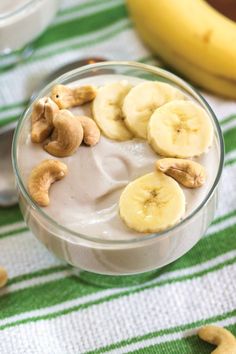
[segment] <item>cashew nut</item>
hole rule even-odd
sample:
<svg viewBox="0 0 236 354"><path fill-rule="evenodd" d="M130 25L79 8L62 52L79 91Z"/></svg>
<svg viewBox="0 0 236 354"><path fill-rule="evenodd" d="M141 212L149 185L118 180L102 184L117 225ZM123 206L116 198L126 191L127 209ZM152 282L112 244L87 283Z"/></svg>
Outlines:
<svg viewBox="0 0 236 354"><path fill-rule="evenodd" d="M4 287L6 284L8 279L8 275L6 270L4 269L6 268L0 267L0 288Z"/></svg>
<svg viewBox="0 0 236 354"><path fill-rule="evenodd" d="M181 159L175 158L164 158L156 161L156 168L160 171L172 177L184 186L190 188L197 188L201 186L205 183L206 173L204 167L198 163L190 160Z"/></svg>
<svg viewBox="0 0 236 354"><path fill-rule="evenodd" d="M33 200L38 204L43 207L48 206L50 201L49 198L49 189L52 183L61 179L67 174L67 166L63 163L59 161L55 160L44 160L35 167L31 172L28 181L28 186L29 192Z"/></svg>
<svg viewBox="0 0 236 354"><path fill-rule="evenodd" d="M48 97L44 97L40 99L34 104L33 110L31 116L31 125L32 123L31 138L32 142L36 143L40 143L44 141L50 134L53 128L53 120L54 116L58 113L59 109L55 102Z"/></svg>
<svg viewBox="0 0 236 354"><path fill-rule="evenodd" d="M95 87L88 85L90 86L84 86L73 88L68 87L68 86L61 85L57 85L52 88L51 95L52 100L58 105L60 109L64 109L76 106L78 106L91 101L95 98L96 94L97 91Z"/></svg>
<svg viewBox="0 0 236 354"><path fill-rule="evenodd" d="M210 354L236 354L236 339L231 332L223 328L211 325L209 325L202 328L198 331L198 336L203 340L210 343L219 346Z"/></svg>
<svg viewBox="0 0 236 354"><path fill-rule="evenodd" d="M83 128L84 135L83 139L85 144L90 146L94 146L95 145L99 142L100 136L100 131L97 125L94 120L88 117L84 116L79 116L77 117L76 117L80 122Z"/></svg>
<svg viewBox="0 0 236 354"><path fill-rule="evenodd" d="M44 148L47 152L54 156L60 157L64 157L72 155L80 145L83 139L83 129L81 124L79 120L75 119L75 118L71 112L66 110L60 110L54 119L53 122L56 132L52 136L57 139L54 140L45 145Z"/></svg>

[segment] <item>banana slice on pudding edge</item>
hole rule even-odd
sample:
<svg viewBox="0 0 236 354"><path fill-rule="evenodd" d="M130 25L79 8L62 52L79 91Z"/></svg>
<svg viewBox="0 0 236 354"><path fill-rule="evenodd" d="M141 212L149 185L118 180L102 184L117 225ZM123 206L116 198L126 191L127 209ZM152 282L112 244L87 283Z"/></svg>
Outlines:
<svg viewBox="0 0 236 354"><path fill-rule="evenodd" d="M121 219L123 220L128 227L139 232L146 233L160 232L178 223L184 215L185 211L185 197L183 192L178 183L172 178L167 176L161 172L156 172L150 173L138 178L132 182L128 184L121 194L119 202L119 211Z"/></svg>
<svg viewBox="0 0 236 354"><path fill-rule="evenodd" d="M166 103L172 100L177 99L182 99L187 98L181 91L170 85L166 83L161 82L157 82L147 81L139 84L132 88L127 95L124 100L123 109L123 113L125 117L125 122L129 129L131 130L135 137L146 139L147 135L147 125L150 118L154 111L161 106Z"/></svg>
<svg viewBox="0 0 236 354"><path fill-rule="evenodd" d="M133 134L129 130L125 124L122 109L123 102L125 97L130 90L132 86L126 81L116 82L107 84L99 89L93 103L92 107L93 117L99 127L104 135L109 138L113 140L122 141L129 140L133 138Z"/></svg>
<svg viewBox="0 0 236 354"><path fill-rule="evenodd" d="M154 151L163 156L169 157L188 158L199 156L207 151L213 142L214 130L211 120L205 110L196 103L191 101L178 100L174 100L157 109L152 115L148 124L148 141Z"/></svg>

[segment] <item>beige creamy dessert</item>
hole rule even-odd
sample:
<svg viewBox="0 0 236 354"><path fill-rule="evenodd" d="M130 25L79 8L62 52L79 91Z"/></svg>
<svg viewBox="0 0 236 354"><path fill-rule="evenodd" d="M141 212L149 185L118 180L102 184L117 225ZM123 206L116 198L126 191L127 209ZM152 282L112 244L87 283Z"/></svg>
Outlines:
<svg viewBox="0 0 236 354"><path fill-rule="evenodd" d="M16 10L30 2L30 0L2 0L0 4L0 12L1 16L6 15L12 12L12 11L16 11Z"/></svg>
<svg viewBox="0 0 236 354"><path fill-rule="evenodd" d="M18 163L21 176L32 197L42 206L44 212L58 223L80 234L106 240L131 240L151 233L163 231L173 226L194 212L205 198L213 185L218 168L219 154L218 144L213 136L212 124L206 112L196 103L174 87L164 83L147 81L127 76L101 75L77 81L68 87L58 86L53 89L50 98L44 98L35 104L33 113L25 125L18 144ZM42 187L45 192L42 197ZM93 118L92 122L86 117ZM40 135L38 128L41 124ZM42 130L42 116L44 125Z"/></svg>

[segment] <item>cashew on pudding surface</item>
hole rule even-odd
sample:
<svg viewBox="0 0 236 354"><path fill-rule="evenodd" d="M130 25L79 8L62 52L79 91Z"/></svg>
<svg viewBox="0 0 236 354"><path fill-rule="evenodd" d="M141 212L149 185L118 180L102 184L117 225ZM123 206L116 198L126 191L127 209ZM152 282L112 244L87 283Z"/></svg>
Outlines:
<svg viewBox="0 0 236 354"><path fill-rule="evenodd" d="M74 231L97 238L126 240L144 236L150 233L161 232L176 225L182 220L192 214L204 200L215 180L219 162L219 150L215 140L212 121L207 112L197 103L177 88L167 83L146 80L120 75L100 75L79 80L68 86L57 85L44 97L36 101L24 127L24 137L19 145L19 168L24 182L32 199L56 222Z"/></svg>
<svg viewBox="0 0 236 354"><path fill-rule="evenodd" d="M67 173L67 166L63 163L59 161L55 160L44 160L38 164L31 172L28 181L28 187L30 194L37 204L43 207L49 205L49 189L52 183L65 177Z"/></svg>

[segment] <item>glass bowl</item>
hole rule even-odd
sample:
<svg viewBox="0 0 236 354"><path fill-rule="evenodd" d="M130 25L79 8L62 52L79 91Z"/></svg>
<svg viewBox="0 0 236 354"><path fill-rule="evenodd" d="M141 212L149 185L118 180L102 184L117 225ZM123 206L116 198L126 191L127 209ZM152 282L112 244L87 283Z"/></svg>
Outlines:
<svg viewBox="0 0 236 354"><path fill-rule="evenodd" d="M0 58L14 51L19 51L15 53L16 57L21 55L20 50L24 48L41 34L51 22L57 11L59 6L59 0L25 0L22 4L16 5L14 1L9 1L8 9L4 7L4 4L0 5ZM23 51L27 53L27 50Z"/></svg>
<svg viewBox="0 0 236 354"><path fill-rule="evenodd" d="M24 139L25 125L29 124L29 119L32 109L32 103L20 119L14 136L13 147L13 164L19 196L19 202L25 221L36 237L53 253L77 269L84 271L85 279L94 279L93 273L107 275L106 279L116 279L113 283L118 284L117 278L108 276L120 276L144 273L143 279L145 279L145 274L149 277L156 270L176 260L192 248L206 231L214 216L217 204L218 185L222 171L224 158L224 146L223 139L219 124L215 115L204 99L195 89L174 74L159 68L134 62L107 62L90 65L68 72L52 82L41 91L36 100L48 94L55 84L69 84L82 78L91 77L91 84L93 75L128 75L133 77L166 82L171 84L178 88L194 100L208 112L214 127L214 138L217 145L218 157L218 169L215 173L215 180L208 193L200 205L187 217L174 227L163 232L140 237L130 240L106 240L92 237L72 231L56 222L41 208L37 206L30 196L24 184L19 170L18 159L19 143ZM98 283L101 284L101 278Z"/></svg>

